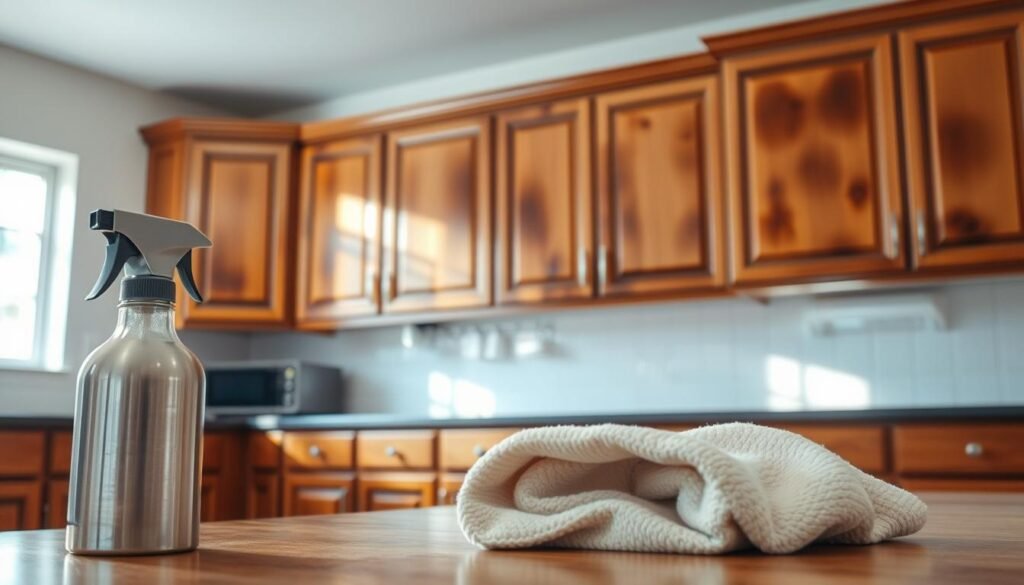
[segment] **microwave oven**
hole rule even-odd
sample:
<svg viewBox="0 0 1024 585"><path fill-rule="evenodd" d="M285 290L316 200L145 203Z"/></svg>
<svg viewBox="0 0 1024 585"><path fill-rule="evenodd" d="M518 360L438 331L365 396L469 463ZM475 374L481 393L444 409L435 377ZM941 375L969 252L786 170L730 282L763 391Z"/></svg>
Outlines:
<svg viewBox="0 0 1024 585"><path fill-rule="evenodd" d="M274 414L326 413L341 412L343 408L341 371L337 368L306 363L296 360L269 360L264 361L230 362L214 362L206 365L206 410L208 415L251 415Z"/></svg>

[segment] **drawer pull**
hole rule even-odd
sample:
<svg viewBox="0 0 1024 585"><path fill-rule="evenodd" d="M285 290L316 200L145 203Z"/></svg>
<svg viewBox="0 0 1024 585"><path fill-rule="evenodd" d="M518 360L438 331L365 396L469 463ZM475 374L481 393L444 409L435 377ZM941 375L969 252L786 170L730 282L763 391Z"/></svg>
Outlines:
<svg viewBox="0 0 1024 585"><path fill-rule="evenodd" d="M478 458L483 456L487 451L487 449L481 445L478 444L473 447L472 451L474 455Z"/></svg>
<svg viewBox="0 0 1024 585"><path fill-rule="evenodd" d="M321 457L323 453L321 448L315 444L308 447L308 453L311 458L317 459Z"/></svg>
<svg viewBox="0 0 1024 585"><path fill-rule="evenodd" d="M977 442L970 442L965 445L964 453L969 457L976 458L981 457L984 453L984 449L982 444Z"/></svg>
<svg viewBox="0 0 1024 585"><path fill-rule="evenodd" d="M398 450L393 446L387 446L385 449L385 455L389 457L396 457L398 454Z"/></svg>

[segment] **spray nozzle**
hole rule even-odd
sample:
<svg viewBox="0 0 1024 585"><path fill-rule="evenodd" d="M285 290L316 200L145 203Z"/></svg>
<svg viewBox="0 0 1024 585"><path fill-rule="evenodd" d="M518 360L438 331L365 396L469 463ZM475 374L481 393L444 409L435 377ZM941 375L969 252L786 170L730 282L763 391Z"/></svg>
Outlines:
<svg viewBox="0 0 1024 585"><path fill-rule="evenodd" d="M192 273L192 249L210 247L211 241L191 224L156 216L116 210L97 209L90 213L90 229L101 231L107 240L106 256L101 274L86 300L95 299L106 291L123 268L126 276L122 296L150 298L173 298L173 273L176 269L186 291L196 302L203 302Z"/></svg>

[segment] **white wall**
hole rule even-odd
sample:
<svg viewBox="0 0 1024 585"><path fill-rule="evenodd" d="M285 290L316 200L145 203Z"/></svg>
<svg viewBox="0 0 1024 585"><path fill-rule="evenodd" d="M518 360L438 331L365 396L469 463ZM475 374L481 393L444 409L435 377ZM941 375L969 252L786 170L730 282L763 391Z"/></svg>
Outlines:
<svg viewBox="0 0 1024 585"><path fill-rule="evenodd" d="M412 81L408 83L338 97L334 99L278 113L268 117L285 120L308 121L348 116L432 100L503 88L528 83L700 52L707 50L700 39L705 36L764 26L846 10L886 3L892 0L815 0L638 35L435 77Z"/></svg>
<svg viewBox="0 0 1024 585"><path fill-rule="evenodd" d="M419 415L652 412L968 406L1024 404L1024 281L1015 282L958 284L938 289L948 306L949 328L943 331L914 331L856 334L827 338L808 337L803 331L799 315L813 300L809 298L787 298L764 305L745 299L735 299L582 310L538 317L555 328L556 356L499 362L473 361L427 349L403 349L398 328L338 333L333 336L267 333L252 338L252 358L294 357L339 365L346 370L350 405L359 412L396 412Z"/></svg>
<svg viewBox="0 0 1024 585"><path fill-rule="evenodd" d="M101 206L141 211L145 203L146 148L136 130L140 125L179 115L217 115L221 112L148 91L21 52L0 45L0 136L79 154L79 175L69 309L66 360L68 372L58 373L0 371L0 414L71 414L73 410L75 375L85 354L109 335L115 323L117 286L100 299L88 303L83 300L102 265L104 239L86 229L87 212ZM205 357L239 358L247 350L247 337L235 334L191 334L188 342Z"/></svg>

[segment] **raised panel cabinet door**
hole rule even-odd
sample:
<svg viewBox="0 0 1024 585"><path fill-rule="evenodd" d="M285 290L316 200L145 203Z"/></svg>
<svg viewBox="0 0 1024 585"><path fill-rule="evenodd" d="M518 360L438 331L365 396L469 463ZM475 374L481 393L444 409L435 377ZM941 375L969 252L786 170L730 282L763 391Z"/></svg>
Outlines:
<svg viewBox="0 0 1024 585"><path fill-rule="evenodd" d="M902 69L903 105L910 198L912 203L913 261L920 268L1024 262L1024 153L1021 142L1024 137L1022 87L1024 28L1024 12L1017 11L925 26L899 33Z"/></svg>
<svg viewBox="0 0 1024 585"><path fill-rule="evenodd" d="M355 511L354 475L348 473L292 473L285 474L284 516L292 516L335 514Z"/></svg>
<svg viewBox="0 0 1024 585"><path fill-rule="evenodd" d="M359 475L359 511L377 511L428 507L436 505L437 489L437 476L432 473L367 473Z"/></svg>
<svg viewBox="0 0 1024 585"><path fill-rule="evenodd" d="M17 530L32 530L40 528L42 515L42 481L0 480L0 531Z"/></svg>
<svg viewBox="0 0 1024 585"><path fill-rule="evenodd" d="M437 505L456 505L459 492L465 479L465 473L445 473L439 478Z"/></svg>
<svg viewBox="0 0 1024 585"><path fill-rule="evenodd" d="M247 488L246 509L246 518L272 518L280 516L280 483L281 479L279 474L275 472L254 471L250 476Z"/></svg>
<svg viewBox="0 0 1024 585"><path fill-rule="evenodd" d="M298 237L299 266L296 290L296 319L300 327L311 329L336 327L347 317L377 314L379 309L380 279L380 225L382 213L382 138L377 135L306 147L303 151L300 192Z"/></svg>
<svg viewBox="0 0 1024 585"><path fill-rule="evenodd" d="M399 130L388 134L387 161L387 198L384 225L385 273L382 283L384 312L404 312L443 309L483 308L491 303L491 183L490 120L485 116Z"/></svg>
<svg viewBox="0 0 1024 585"><path fill-rule="evenodd" d="M738 285L841 279L902 270L905 262L901 236L902 213L891 42L885 34L832 42L825 42L726 59L723 66L727 169L732 227L731 275Z"/></svg>
<svg viewBox="0 0 1024 585"><path fill-rule="evenodd" d="M186 218L206 234L213 243L213 248L197 250L193 255L193 268L204 302L199 305L180 292L179 305L185 325L206 324L284 326L287 322L288 285L290 165L291 145L283 143L265 143L197 141L192 142L188 176Z"/></svg>
<svg viewBox="0 0 1024 585"><path fill-rule="evenodd" d="M67 514L69 487L69 480L65 478L58 479L49 479L47 487L47 502L45 518L45 524L46 528L65 528L67 521Z"/></svg>
<svg viewBox="0 0 1024 585"><path fill-rule="evenodd" d="M599 248L597 261L598 293L602 296L676 292L724 286L725 276L721 226L724 195L721 190L719 145L720 125L717 75L701 77L623 90L599 95L595 101L598 153Z"/></svg>
<svg viewBox="0 0 1024 585"><path fill-rule="evenodd" d="M593 294L592 237L590 113L589 100L582 98L500 113L497 117L496 224L495 254L496 300L499 304L535 303L549 300L586 298Z"/></svg>

